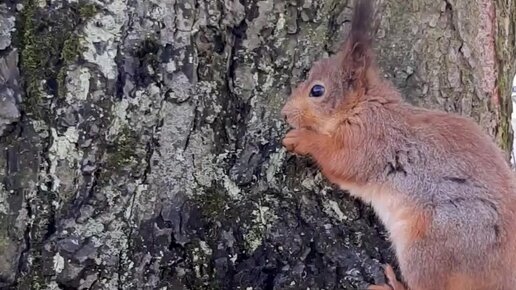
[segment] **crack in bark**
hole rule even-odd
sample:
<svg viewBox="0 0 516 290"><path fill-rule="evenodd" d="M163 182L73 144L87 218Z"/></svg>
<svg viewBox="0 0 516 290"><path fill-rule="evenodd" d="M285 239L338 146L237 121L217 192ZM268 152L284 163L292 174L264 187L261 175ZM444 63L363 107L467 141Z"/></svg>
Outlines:
<svg viewBox="0 0 516 290"><path fill-rule="evenodd" d="M188 132L188 133L185 139L185 143L182 149L184 153L187 149L188 148L191 136L196 129L196 125L198 117L198 105L196 105L194 109L194 116L192 120L192 125Z"/></svg>

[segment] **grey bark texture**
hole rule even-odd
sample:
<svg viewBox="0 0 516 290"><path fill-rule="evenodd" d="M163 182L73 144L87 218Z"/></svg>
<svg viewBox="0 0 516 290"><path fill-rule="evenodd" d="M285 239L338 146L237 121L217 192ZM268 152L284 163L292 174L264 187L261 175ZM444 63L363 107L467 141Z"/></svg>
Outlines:
<svg viewBox="0 0 516 290"><path fill-rule="evenodd" d="M0 286L11 289L362 289L370 283L383 283L382 263L396 263L385 232L370 208L327 183L309 159L293 158L280 145L287 128L278 114L293 85L301 80L314 60L335 52L348 27L354 1L330 0L57 0L5 0L0 5L0 171ZM410 102L474 117L507 153L512 146L510 87L515 61L516 4L510 0L377 0L376 52L385 75L397 85Z"/></svg>

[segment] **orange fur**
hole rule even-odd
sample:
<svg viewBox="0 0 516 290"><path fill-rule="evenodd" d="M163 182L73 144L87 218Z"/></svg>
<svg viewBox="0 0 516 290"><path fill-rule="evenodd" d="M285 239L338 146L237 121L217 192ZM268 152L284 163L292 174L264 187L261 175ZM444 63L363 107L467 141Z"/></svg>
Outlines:
<svg viewBox="0 0 516 290"><path fill-rule="evenodd" d="M320 60L313 65L307 79L294 89L282 112L293 129L285 135L283 143L287 150L302 155L310 155L318 164L323 174L333 183L364 201L371 204L389 232L403 276L409 290L503 290L516 289L516 179L498 147L472 120L456 115L414 107L404 101L395 87L382 77L376 65L367 30L371 8L367 0L357 4L350 34L339 52L331 58ZM406 288L397 280L391 268L387 267L385 273L389 281L388 285L373 286L369 289L387 289L402 290ZM312 91L316 85L325 89L322 95L316 97Z"/></svg>
<svg viewBox="0 0 516 290"><path fill-rule="evenodd" d="M477 280L467 275L455 274L449 278L447 285L447 290L461 289L468 290L476 290L487 289L489 288L485 288L485 285L477 284L482 281L474 281Z"/></svg>

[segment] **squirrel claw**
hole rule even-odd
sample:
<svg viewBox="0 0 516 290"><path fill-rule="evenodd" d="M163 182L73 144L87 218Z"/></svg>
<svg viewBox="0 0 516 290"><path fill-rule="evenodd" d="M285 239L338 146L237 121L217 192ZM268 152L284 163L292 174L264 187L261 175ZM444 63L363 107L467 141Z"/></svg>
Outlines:
<svg viewBox="0 0 516 290"><path fill-rule="evenodd" d="M392 267L388 263L385 267L384 273L387 278L387 284L379 285L371 285L366 289L371 290L407 290L405 286L400 282L397 279L394 271Z"/></svg>

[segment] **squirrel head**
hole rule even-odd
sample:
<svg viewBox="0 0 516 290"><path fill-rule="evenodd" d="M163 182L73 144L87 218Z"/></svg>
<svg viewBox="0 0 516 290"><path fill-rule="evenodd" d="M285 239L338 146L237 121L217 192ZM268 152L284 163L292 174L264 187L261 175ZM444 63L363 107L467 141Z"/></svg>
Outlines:
<svg viewBox="0 0 516 290"><path fill-rule="evenodd" d="M287 102L282 109L282 113L289 125L295 128L305 128L324 133L330 134L348 110L363 99L368 88L376 81L378 73L374 66L374 57L369 32L369 28L372 21L372 8L370 0L363 0L356 3L350 32L337 54L331 57L315 62L309 72L307 78L294 88Z"/></svg>

